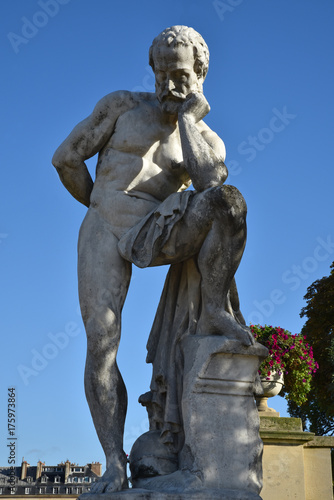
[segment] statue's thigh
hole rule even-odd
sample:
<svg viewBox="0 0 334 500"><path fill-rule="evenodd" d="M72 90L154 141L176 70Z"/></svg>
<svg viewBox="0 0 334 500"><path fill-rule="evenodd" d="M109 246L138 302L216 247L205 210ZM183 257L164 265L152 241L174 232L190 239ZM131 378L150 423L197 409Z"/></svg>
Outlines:
<svg viewBox="0 0 334 500"><path fill-rule="evenodd" d="M180 262L198 254L211 228L214 217L212 207L210 193L206 191L202 193L196 193L191 200L182 218L174 226L167 241L162 248L157 258L153 261L152 265L157 265L170 264Z"/></svg>
<svg viewBox="0 0 334 500"><path fill-rule="evenodd" d="M113 310L116 312L122 308L125 299L129 284L131 275L131 264L123 259L118 252L118 240L112 232L109 224L100 217L97 212L89 209L80 229L78 248L78 270L79 292L80 303L84 315L84 309L88 314L105 307Z"/></svg>

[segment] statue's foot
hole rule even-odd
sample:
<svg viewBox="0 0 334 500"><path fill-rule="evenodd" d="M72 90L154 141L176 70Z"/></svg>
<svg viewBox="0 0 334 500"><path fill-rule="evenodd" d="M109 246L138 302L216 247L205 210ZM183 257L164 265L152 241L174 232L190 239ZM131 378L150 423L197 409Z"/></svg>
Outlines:
<svg viewBox="0 0 334 500"><path fill-rule="evenodd" d="M200 335L220 335L230 339L239 341L246 346L250 346L255 344L255 340L249 328L237 322L228 312L215 309L210 310L210 307L203 311L198 323L196 333Z"/></svg>
<svg viewBox="0 0 334 500"><path fill-rule="evenodd" d="M123 490L128 489L128 482L126 472L126 466L120 463L118 464L113 463L106 471L101 478L97 482L93 484L91 488L90 493L99 493L114 492Z"/></svg>

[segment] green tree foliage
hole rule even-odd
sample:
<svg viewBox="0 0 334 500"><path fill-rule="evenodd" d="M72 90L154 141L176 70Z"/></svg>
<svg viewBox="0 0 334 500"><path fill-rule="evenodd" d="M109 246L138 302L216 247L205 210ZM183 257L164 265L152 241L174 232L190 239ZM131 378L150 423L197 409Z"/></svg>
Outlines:
<svg viewBox="0 0 334 500"><path fill-rule="evenodd" d="M307 401L304 405L298 406L294 402L289 402L288 407L289 414L294 417L298 417L302 419L306 429L316 433L317 435L334 434L334 261L331 266L331 270L330 275L314 282L307 290L305 297L307 304L302 310L300 316L308 318L301 333L306 336L307 342L313 347L314 357L319 365L319 369L315 375L312 382L312 388Z"/></svg>

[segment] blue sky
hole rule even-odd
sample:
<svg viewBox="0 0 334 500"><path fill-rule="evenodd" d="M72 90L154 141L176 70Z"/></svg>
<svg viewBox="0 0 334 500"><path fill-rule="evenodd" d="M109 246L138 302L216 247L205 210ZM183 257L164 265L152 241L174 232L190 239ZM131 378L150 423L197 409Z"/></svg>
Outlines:
<svg viewBox="0 0 334 500"><path fill-rule="evenodd" d="M86 344L84 330L78 310L76 267L76 249L78 230L87 209L72 198L62 185L51 163L53 152L75 125L89 114L98 100L109 92L120 89L154 91L154 81L148 62L148 49L154 37L167 26L182 24L191 26L201 33L210 48L210 65L204 91L212 109L205 122L226 142L229 181L242 192L248 205L248 239L244 256L237 275L242 311L248 322L277 325L297 333L305 321L299 317L307 287L315 280L329 274L329 266L334 259L333 196L333 89L334 3L329 0L318 2L306 0L228 0L224 1L190 0L112 2L107 0L16 0L2 3L0 42L2 58L1 129L1 155L2 165L0 238L2 311L0 319L2 338L0 390L0 436L7 438L7 388L15 385L17 398L17 464L24 457L33 465L40 459L52 464L68 459L78 463L104 460L84 396L83 377ZM128 389L129 405L124 447L128 454L135 438L147 429L146 413L137 402L138 396L149 389L151 367L145 364L146 343L163 284L166 268L135 269L123 316L123 331L118 361ZM287 416L285 401L277 396L271 404L283 415ZM8 449L3 439L0 449L0 465L7 465ZM88 165L93 175L96 159L91 159Z"/></svg>

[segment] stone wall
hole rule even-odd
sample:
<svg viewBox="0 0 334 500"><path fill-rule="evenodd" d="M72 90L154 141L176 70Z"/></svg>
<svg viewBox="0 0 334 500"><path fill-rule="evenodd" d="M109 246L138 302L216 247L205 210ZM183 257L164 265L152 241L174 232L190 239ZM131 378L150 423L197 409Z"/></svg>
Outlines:
<svg viewBox="0 0 334 500"><path fill-rule="evenodd" d="M313 433L303 432L301 420L296 418L284 418L261 416L260 434L264 444L263 461L263 487L261 494L262 500L333 500L331 460L330 450L334 445L334 437L316 437Z"/></svg>

